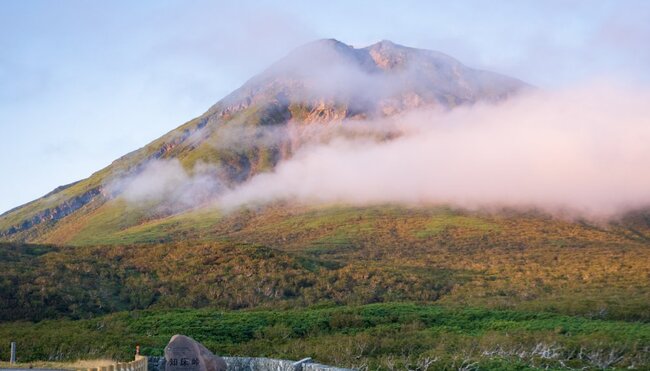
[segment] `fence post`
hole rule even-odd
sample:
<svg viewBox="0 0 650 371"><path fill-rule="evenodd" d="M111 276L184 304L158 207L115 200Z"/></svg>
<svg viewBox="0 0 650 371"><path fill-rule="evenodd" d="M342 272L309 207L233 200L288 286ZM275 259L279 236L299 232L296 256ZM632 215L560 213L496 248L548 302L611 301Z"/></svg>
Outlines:
<svg viewBox="0 0 650 371"><path fill-rule="evenodd" d="M11 342L11 349L10 360L10 364L15 364L16 362L16 344L15 342Z"/></svg>

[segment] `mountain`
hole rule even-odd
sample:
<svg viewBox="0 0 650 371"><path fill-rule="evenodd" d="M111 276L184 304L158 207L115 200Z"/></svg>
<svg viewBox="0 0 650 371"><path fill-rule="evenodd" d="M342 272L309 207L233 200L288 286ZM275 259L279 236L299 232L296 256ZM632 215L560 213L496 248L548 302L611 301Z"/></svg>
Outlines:
<svg viewBox="0 0 650 371"><path fill-rule="evenodd" d="M60 187L41 198L0 215L0 295L0 339L19 343L21 361L100 358L125 360L133 355L133 344L140 344L143 355L160 355L172 334L183 333L203 342L218 354L300 359L309 356L321 362L360 369L646 369L650 361L650 213L641 210L604 225L589 221L554 217L535 210L466 211L442 205L415 207L392 205L302 205L287 200L223 211L213 200L255 176L261 177L288 159L300 160L299 148L347 136L364 136L351 144L390 141L401 134L388 124L420 108L445 111L479 102L496 103L530 87L525 83L505 76L472 69L441 53L404 47L387 41L357 49L334 40L321 40L296 49L195 118L140 149L126 155L86 179Z"/></svg>
<svg viewBox="0 0 650 371"><path fill-rule="evenodd" d="M190 207L167 196L167 206L130 209L121 200L124 182L146 171L147 165L156 160L174 160L190 173L204 172L212 185L208 190L185 192L206 201L220 189L234 186L261 172L270 170L310 139L310 128L319 128L321 124L344 123L348 120L359 120L386 117L412 109L424 107L448 109L481 101L499 102L529 86L514 78L470 68L449 56L438 52L411 48L384 41L362 48L356 48L332 39L318 41L299 47L208 109L206 113L184 124L142 148L126 155L86 179L58 188L41 198L6 212L0 216L0 239L9 240L66 243L73 241L75 235L113 228L117 231L176 214Z"/></svg>

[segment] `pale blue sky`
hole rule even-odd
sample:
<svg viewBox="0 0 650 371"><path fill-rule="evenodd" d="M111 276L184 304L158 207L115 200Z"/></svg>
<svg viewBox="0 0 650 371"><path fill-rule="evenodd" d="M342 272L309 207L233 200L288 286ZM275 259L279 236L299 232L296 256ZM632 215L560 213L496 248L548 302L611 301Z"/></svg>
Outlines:
<svg viewBox="0 0 650 371"><path fill-rule="evenodd" d="M235 88L298 45L320 38L335 38L355 46L365 46L384 39L409 46L438 50L453 56L468 65L509 74L544 88L557 88L594 79L621 79L643 84L650 83L650 1L579 1L575 0L503 1L254 1L213 2L203 1L59 1L0 0L0 213L45 194L57 186L84 178L122 155L136 149L199 114Z"/></svg>

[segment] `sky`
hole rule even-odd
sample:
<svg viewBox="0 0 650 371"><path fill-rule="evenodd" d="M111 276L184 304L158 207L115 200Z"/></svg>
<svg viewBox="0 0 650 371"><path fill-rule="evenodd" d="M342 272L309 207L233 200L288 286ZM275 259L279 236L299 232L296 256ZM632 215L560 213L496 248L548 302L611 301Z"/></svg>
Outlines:
<svg viewBox="0 0 650 371"><path fill-rule="evenodd" d="M296 47L319 38L334 38L359 48L385 39L408 46L442 51L470 66L511 75L544 89L561 88L592 80L607 80L647 86L650 81L650 1L581 1L577 0L523 1L306 1L110 1L20 1L0 0L0 183L0 213L41 196L60 185L86 178L121 156L144 145L208 109L214 103Z"/></svg>

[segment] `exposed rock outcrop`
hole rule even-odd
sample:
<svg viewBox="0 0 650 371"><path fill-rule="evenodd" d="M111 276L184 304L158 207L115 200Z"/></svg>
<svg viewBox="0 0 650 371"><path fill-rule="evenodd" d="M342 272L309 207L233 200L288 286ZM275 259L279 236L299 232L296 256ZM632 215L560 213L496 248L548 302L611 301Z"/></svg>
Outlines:
<svg viewBox="0 0 650 371"><path fill-rule="evenodd" d="M6 230L0 232L0 237L8 237L19 232L24 231L42 223L50 221L56 221L65 217L66 216L71 214L89 203L97 197L102 197L102 187L96 187L78 196L73 197L61 203L55 207L46 209L37 213L30 218L23 221L19 224L13 226Z"/></svg>

